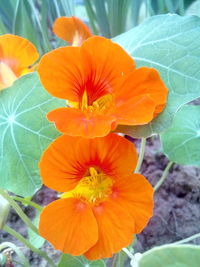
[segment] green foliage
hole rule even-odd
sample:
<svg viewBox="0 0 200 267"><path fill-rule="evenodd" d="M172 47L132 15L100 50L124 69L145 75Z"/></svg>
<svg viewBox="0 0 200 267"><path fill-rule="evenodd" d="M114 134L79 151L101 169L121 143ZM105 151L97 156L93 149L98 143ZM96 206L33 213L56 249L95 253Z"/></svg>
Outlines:
<svg viewBox="0 0 200 267"><path fill-rule="evenodd" d="M18 195L25 196L31 196L41 187L41 181L39 175L38 163L44 150L58 135L58 133L53 125L48 122L46 118L46 113L55 108L64 105L64 101L58 100L50 96L42 87L37 74L35 72L24 76L17 80L12 87L5 89L0 92L0 165L0 187L1 187Z"/></svg>
<svg viewBox="0 0 200 267"><path fill-rule="evenodd" d="M188 7L186 11L186 15L195 15L200 16L200 0L197 0L195 1Z"/></svg>
<svg viewBox="0 0 200 267"><path fill-rule="evenodd" d="M169 90L168 100L165 110L149 124L142 126L133 127L129 126L124 127L123 125L116 130L125 133L134 137L146 137L156 133L160 133L170 126L174 115L181 106L199 97L200 95L200 74L199 70L200 54L200 41L199 37L200 25L200 18L193 16L185 17L181 17L177 15L158 15L150 18L137 27L113 39L116 42L122 46L136 61L137 67L146 66L152 67L157 69Z"/></svg>
<svg viewBox="0 0 200 267"><path fill-rule="evenodd" d="M37 248L41 248L43 245L45 241L45 239L38 235L29 228L28 229L28 239L31 244L35 247ZM39 224L39 220L40 212L37 212L36 216L33 221L33 223L37 228Z"/></svg>
<svg viewBox="0 0 200 267"><path fill-rule="evenodd" d="M13 34L15 34L23 37L31 41L35 46L39 48L39 40L37 37L37 33L34 28L33 22L30 17L31 12L30 5L29 5L27 0L17 0L16 3L17 3L15 8L16 8L14 16L13 27Z"/></svg>
<svg viewBox="0 0 200 267"><path fill-rule="evenodd" d="M148 6L148 8L151 15L162 14L168 13L168 12L172 13L176 13L182 15L184 14L184 0L175 0L177 1L171 0L149 0L148 2L147 0Z"/></svg>
<svg viewBox="0 0 200 267"><path fill-rule="evenodd" d="M4 255L6 254L0 253L0 266L4 266L5 262L6 264L7 257Z"/></svg>
<svg viewBox="0 0 200 267"><path fill-rule="evenodd" d="M161 139L163 148L163 151L171 161L181 164L186 165L194 165L200 167L200 106L195 106L189 105L183 107L175 116L172 125L161 135Z"/></svg>
<svg viewBox="0 0 200 267"><path fill-rule="evenodd" d="M52 32L52 27L53 23L57 17L64 16L80 15L80 19L83 19L81 14L79 14L80 7L87 12L87 16L83 18L89 21L94 34L99 34L108 37L113 37L140 23L145 17L152 15L163 13L174 12L180 14L184 13L184 0L177 0L175 4L173 0L83 0L84 5L73 0L6 0L0 7L0 14L1 18L0 25L0 34L9 33L17 34L27 38L34 43L41 54L45 53L56 47L61 46L58 40ZM192 2L191 0L187 0L187 4Z"/></svg>
<svg viewBox="0 0 200 267"><path fill-rule="evenodd" d="M41 55L53 49L57 45L56 41L52 42L55 37L51 30L55 19L60 16L71 16L74 12L74 1L72 0L63 1L59 0L15 0L17 1L10 0L6 0L4 4L0 5L0 13L1 17L0 26L0 34L10 33L22 36L22 37L26 38L35 44Z"/></svg>
<svg viewBox="0 0 200 267"><path fill-rule="evenodd" d="M199 267L200 259L200 248L199 246L189 245L164 245L166 246L162 246L154 248L144 253L139 261L139 263L138 267Z"/></svg>
<svg viewBox="0 0 200 267"><path fill-rule="evenodd" d="M58 265L58 267L70 266L71 267L106 267L106 266L103 260L89 261L82 256L79 256L77 257L66 254L63 254L60 261Z"/></svg>

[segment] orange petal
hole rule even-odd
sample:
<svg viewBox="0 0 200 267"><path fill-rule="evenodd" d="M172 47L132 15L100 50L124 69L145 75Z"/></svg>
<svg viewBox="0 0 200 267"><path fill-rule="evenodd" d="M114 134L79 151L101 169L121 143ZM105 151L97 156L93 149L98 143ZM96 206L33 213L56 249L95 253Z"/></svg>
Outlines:
<svg viewBox="0 0 200 267"><path fill-rule="evenodd" d="M72 137L64 135L54 140L50 145L45 151L42 156L39 164L41 176L44 184L49 187L53 189L61 192L65 192L70 190L74 188L77 184L79 180L83 177L87 170L87 167L83 163L79 161L79 147L80 137Z"/></svg>
<svg viewBox="0 0 200 267"><path fill-rule="evenodd" d="M79 101L80 94L80 90L82 90L84 79L83 81L82 67L82 63L80 53L80 47L63 47L54 50L44 55L41 60L38 67L38 72L40 76L41 81L46 90L51 94L56 97L67 99L71 101Z"/></svg>
<svg viewBox="0 0 200 267"><path fill-rule="evenodd" d="M127 73L133 70L135 66L133 59L117 44L108 39L101 37L94 36L85 41L80 48L81 53L83 58L83 62L86 80L86 88L88 96L91 101L94 101L98 98L107 93L112 93L114 89L113 87L118 84L118 79Z"/></svg>
<svg viewBox="0 0 200 267"><path fill-rule="evenodd" d="M48 120L54 122L56 126L56 127L59 131L68 135L75 136L81 136L87 138L101 137L105 136L111 131L112 125L112 124L115 120L115 118L111 116L107 115L98 115L88 114L88 115L79 109L69 108L60 108L52 111L47 114L47 116Z"/></svg>
<svg viewBox="0 0 200 267"><path fill-rule="evenodd" d="M126 103L120 104L117 106L117 110L115 113L116 119L117 117L116 122L117 124L126 125L142 125L147 123L153 119L155 108L155 103L152 99L147 96L149 95L140 95L132 98L131 99L131 95L129 99L127 97Z"/></svg>
<svg viewBox="0 0 200 267"><path fill-rule="evenodd" d="M1 36L0 37L0 60L11 68L15 75L18 77L22 74L22 72L30 66L38 59L39 55L34 45L30 42L22 37L10 34L6 34Z"/></svg>
<svg viewBox="0 0 200 267"><path fill-rule="evenodd" d="M119 115L118 124L138 125L147 123L152 120L155 115L162 111L165 105L167 99L167 95L168 91L164 84L160 78L159 73L155 69L144 67L132 71L133 72L128 75L124 77L123 82L119 84L119 90L115 91L116 103ZM124 116L124 121L122 120Z"/></svg>
<svg viewBox="0 0 200 267"><path fill-rule="evenodd" d="M60 199L53 202L44 208L40 216L39 233L55 247L55 249L61 250L62 252L77 256L82 254L92 247L98 240L98 229L96 220L91 209L87 204L83 203L78 200L74 199Z"/></svg>
<svg viewBox="0 0 200 267"><path fill-rule="evenodd" d="M90 260L94 260L103 258L112 257L113 253L120 251L123 247L127 247L133 240L134 230L134 221L127 210L122 208L117 202L111 201L107 201L98 206L94 206L93 211L97 221L99 234L99 238L96 244L83 255Z"/></svg>
<svg viewBox="0 0 200 267"><path fill-rule="evenodd" d="M90 30L81 20L76 17L60 17L56 19L53 26L53 32L60 38L70 43L73 43L74 39L75 38L76 38L78 42L77 45L81 45L82 42L92 36L92 34Z"/></svg>
<svg viewBox="0 0 200 267"><path fill-rule="evenodd" d="M134 67L134 61L120 46L105 38L96 36L90 38L83 43L81 47L63 47L50 52L43 56L39 64L38 70L41 81L46 90L54 96L66 99L72 101L80 101L85 90L87 91L87 95L90 102L96 101L99 98L108 93L112 93L112 87L118 83L118 79L135 68Z"/></svg>
<svg viewBox="0 0 200 267"><path fill-rule="evenodd" d="M118 202L120 206L130 214L134 218L135 226L135 233L140 233L144 229L152 215L153 211L153 192L154 192L152 187L145 177L139 174L133 174L126 177L120 177L117 179L113 189L114 192L112 197L113 201Z"/></svg>
<svg viewBox="0 0 200 267"><path fill-rule="evenodd" d="M79 137L72 137L65 135L61 136L51 143L44 153L40 161L40 166L41 176L44 184L51 188L61 192L65 192L74 188L82 177L88 174L89 167L94 167L101 172L110 177L113 178L133 172L137 162L137 154L134 145L126 139L114 134L110 134L103 138L87 139Z"/></svg>

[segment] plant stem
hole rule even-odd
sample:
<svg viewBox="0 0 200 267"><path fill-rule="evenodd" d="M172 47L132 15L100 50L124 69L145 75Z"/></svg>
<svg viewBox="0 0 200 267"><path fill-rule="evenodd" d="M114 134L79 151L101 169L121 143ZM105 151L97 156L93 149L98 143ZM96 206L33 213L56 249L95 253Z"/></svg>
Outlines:
<svg viewBox="0 0 200 267"><path fill-rule="evenodd" d="M163 172L163 173L160 179L156 184L154 187L154 191L158 190L158 189L162 184L166 178L171 167L172 167L173 163L173 162L170 161L167 165L164 171Z"/></svg>
<svg viewBox="0 0 200 267"><path fill-rule="evenodd" d="M118 254L116 254L113 256L112 263L111 267L116 267L117 266Z"/></svg>
<svg viewBox="0 0 200 267"><path fill-rule="evenodd" d="M9 227L10 226L5 225L3 228L3 230L7 232L13 236L25 245L31 250L35 253L36 253L42 257L46 259L46 260L51 266L55 267L54 263L53 262L44 251L42 251L39 249L38 249L35 247L26 239L20 234L16 232L16 231Z"/></svg>
<svg viewBox="0 0 200 267"><path fill-rule="evenodd" d="M126 248L121 249L124 251L131 260L134 259L134 255Z"/></svg>
<svg viewBox="0 0 200 267"><path fill-rule="evenodd" d="M139 173L143 160L144 156L145 149L146 143L146 138L142 138L141 140L140 151L137 165L135 171L135 173Z"/></svg>
<svg viewBox="0 0 200 267"><path fill-rule="evenodd" d="M41 212L43 208L41 206L34 202L30 200L20 197L16 196L12 196L12 200L13 199L20 202L24 204L26 204L35 208Z"/></svg>
<svg viewBox="0 0 200 267"><path fill-rule="evenodd" d="M12 207L20 217L27 225L29 228L37 234L38 234L38 230L37 228L30 220L20 207L12 198L12 197L8 196L10 195L2 189L0 187L0 195L2 195L2 197L3 197L9 202Z"/></svg>
<svg viewBox="0 0 200 267"><path fill-rule="evenodd" d="M195 234L189 237L173 243L171 244L179 244L186 243L192 240L200 237L200 233L196 234Z"/></svg>
<svg viewBox="0 0 200 267"><path fill-rule="evenodd" d="M23 264L24 267L31 267L28 261L24 255L17 246L10 242L4 242L0 244L0 251L5 249L6 248L11 248L18 256L20 260L21 264Z"/></svg>

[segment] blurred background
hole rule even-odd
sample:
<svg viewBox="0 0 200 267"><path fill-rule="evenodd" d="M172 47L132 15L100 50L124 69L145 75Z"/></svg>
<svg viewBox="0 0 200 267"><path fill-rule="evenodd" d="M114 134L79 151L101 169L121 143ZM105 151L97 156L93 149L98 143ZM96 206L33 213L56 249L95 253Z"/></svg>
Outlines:
<svg viewBox="0 0 200 267"><path fill-rule="evenodd" d="M132 28L141 23L144 19L153 15L168 13L176 13L180 15L191 14L200 14L200 1L188 0L0 0L0 34L10 33L22 36L28 39L36 45L41 55L55 48L67 44L55 36L52 31L53 23L57 17L64 16L77 16L87 24L95 35L100 35L111 38Z"/></svg>

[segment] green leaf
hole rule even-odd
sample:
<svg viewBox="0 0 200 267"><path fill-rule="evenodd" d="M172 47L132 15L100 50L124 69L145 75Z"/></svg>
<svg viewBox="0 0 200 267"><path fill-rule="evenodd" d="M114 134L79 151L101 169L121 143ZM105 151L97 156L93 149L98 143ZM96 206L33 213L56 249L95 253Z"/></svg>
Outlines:
<svg viewBox="0 0 200 267"><path fill-rule="evenodd" d="M29 228L28 229L28 239L31 244L35 247L37 248L41 248L43 245L45 241L45 239L38 235ZM39 223L39 220L40 212L37 212L36 216L33 221L32 221L35 226L38 227Z"/></svg>
<svg viewBox="0 0 200 267"><path fill-rule="evenodd" d="M0 20L0 35L2 35L8 33L8 30L4 24L2 20Z"/></svg>
<svg viewBox="0 0 200 267"><path fill-rule="evenodd" d="M199 267L200 259L200 248L199 246L189 245L164 245L166 246L162 246L154 248L144 253L139 261L139 266L137 267Z"/></svg>
<svg viewBox="0 0 200 267"><path fill-rule="evenodd" d="M102 1L96 0L94 0L91 2L91 0L90 1L92 4L93 2L95 9L96 19L100 30L103 36L107 37L108 39L111 35L110 30L110 26L108 20L108 16L106 11L105 0L100 0Z"/></svg>
<svg viewBox="0 0 200 267"><path fill-rule="evenodd" d="M58 267L70 266L71 267L106 267L105 262L103 260L89 261L82 256L79 256L77 257L66 254L63 254L60 261L58 265Z"/></svg>
<svg viewBox="0 0 200 267"><path fill-rule="evenodd" d="M0 5L0 11L1 23L5 25L6 29L7 27L9 31L12 31L12 26L14 13L14 9L16 8L15 6L17 1L7 0L5 1L4 2L4 3ZM8 34L8 31L7 32Z"/></svg>
<svg viewBox="0 0 200 267"><path fill-rule="evenodd" d="M146 66L152 67L157 69L169 90L167 105L163 112L149 124L142 126L136 126L118 127L117 131L131 135L134 137L146 137L156 133L160 133L170 126L174 115L181 106L199 97L200 95L200 73L199 69L200 55L200 40L199 36L200 28L200 18L193 16L183 17L169 14L171 15L162 15L151 17L139 26L113 39L116 42L122 46L136 61L137 67Z"/></svg>
<svg viewBox="0 0 200 267"><path fill-rule="evenodd" d="M192 2L191 0L191 3L189 7L187 8L186 13L188 15L195 15L200 16L200 0L196 0L198 1L194 1Z"/></svg>
<svg viewBox="0 0 200 267"><path fill-rule="evenodd" d="M175 162L179 164L188 165L194 165L200 167L200 106L195 106L189 105L183 107L175 116L172 125L165 132L161 134L161 140L163 148L163 151L171 161Z"/></svg>
<svg viewBox="0 0 200 267"><path fill-rule="evenodd" d="M39 39L39 38L33 24L31 17L32 12L30 7L28 1L24 0L18 0L17 3L18 3L16 8L14 20L13 25L13 33L17 35L19 35L27 39L33 43L38 49L40 48Z"/></svg>
<svg viewBox="0 0 200 267"><path fill-rule="evenodd" d="M41 181L39 175L38 163L42 153L47 146L59 135L54 126L47 121L46 116L47 112L57 107L64 105L64 101L52 97L45 91L40 83L37 73L32 73L23 76L15 82L13 86L0 92L0 187L24 197L33 195L41 186Z"/></svg>

